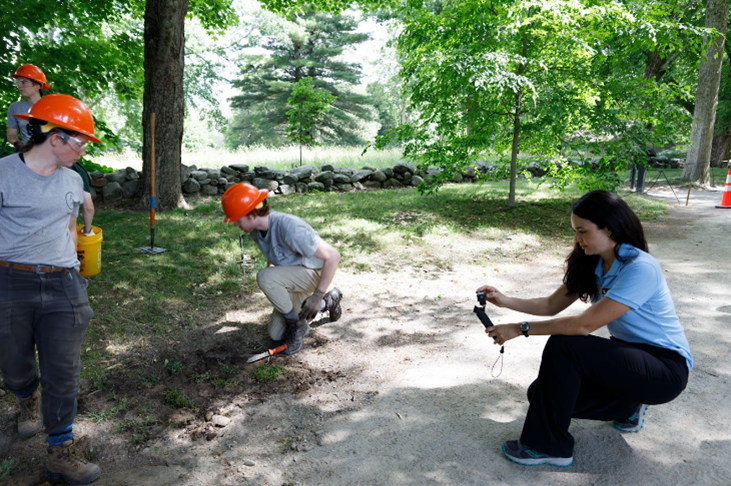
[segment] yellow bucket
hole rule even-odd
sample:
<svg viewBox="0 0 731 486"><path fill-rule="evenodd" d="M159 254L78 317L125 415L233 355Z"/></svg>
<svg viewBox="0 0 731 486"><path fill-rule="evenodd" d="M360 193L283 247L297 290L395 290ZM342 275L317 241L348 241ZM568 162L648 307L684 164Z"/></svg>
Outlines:
<svg viewBox="0 0 731 486"><path fill-rule="evenodd" d="M78 239L77 250L77 256L80 263L79 273L86 278L100 273L102 260L101 254L102 230L98 227L92 226L93 235L89 236L81 232L85 225L77 225L77 232Z"/></svg>

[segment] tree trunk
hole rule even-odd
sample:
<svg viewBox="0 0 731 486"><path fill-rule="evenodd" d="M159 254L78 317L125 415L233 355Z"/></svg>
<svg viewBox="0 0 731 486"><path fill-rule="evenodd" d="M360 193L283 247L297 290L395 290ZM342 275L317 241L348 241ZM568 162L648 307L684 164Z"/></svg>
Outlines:
<svg viewBox="0 0 731 486"><path fill-rule="evenodd" d="M703 185L708 185L709 181L711 151L721 72L724 49L724 37L727 31L727 25L729 9L728 0L709 0L707 4L705 26L714 28L721 34L710 43L706 53L706 58L701 64L699 70L699 80L695 103L694 119L691 131L691 145L688 152L682 178Z"/></svg>
<svg viewBox="0 0 731 486"><path fill-rule="evenodd" d="M729 142L731 138L731 134L726 133L721 135L717 135L713 137L710 165L712 167L722 167L724 160L728 159Z"/></svg>
<svg viewBox="0 0 731 486"><path fill-rule="evenodd" d="M520 131L521 130L520 117L522 113L522 88L515 93L515 100L513 124L513 136L511 146L511 170L509 188L508 207L515 207L515 200L517 173L517 159L519 151ZM527 34L523 31L521 39L522 45L521 54L524 60L527 53ZM520 76L525 72L525 65L522 61L518 66L517 73Z"/></svg>
<svg viewBox="0 0 731 486"><path fill-rule="evenodd" d="M156 209L164 210L185 205L181 188L181 150L184 122L184 94L183 83L184 61L184 23L189 4L188 0L147 0L145 9L144 50L144 70L145 74L143 120L144 133L143 150L143 168L145 184L143 203L148 205L150 200L151 166L151 129L150 122L151 114L155 114L156 122L155 131L155 177L156 181L155 202Z"/></svg>
<svg viewBox="0 0 731 486"><path fill-rule="evenodd" d="M520 128L520 106L521 104L520 93L516 93L516 103L513 124L513 136L511 146L511 169L509 189L508 207L514 207L515 205L516 182L517 178L517 159L519 146Z"/></svg>

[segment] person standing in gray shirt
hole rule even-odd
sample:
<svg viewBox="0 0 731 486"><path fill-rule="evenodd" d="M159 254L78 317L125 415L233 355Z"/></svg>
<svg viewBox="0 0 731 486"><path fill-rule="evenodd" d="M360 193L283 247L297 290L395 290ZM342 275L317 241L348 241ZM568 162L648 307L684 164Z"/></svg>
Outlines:
<svg viewBox="0 0 731 486"><path fill-rule="evenodd" d="M10 105L8 109L6 136L7 140L19 151L21 146L29 141L29 135L27 130L28 122L23 119L15 117L16 114L27 114L31 108L43 95L42 90L49 90L50 86L46 82L46 76L37 66L30 64L24 64L17 69L15 73L10 76L15 79L16 85L23 99Z"/></svg>
<svg viewBox="0 0 731 486"><path fill-rule="evenodd" d="M94 135L94 122L88 107L78 99L62 94L51 94L40 99L28 113L14 116L29 123L29 139L19 153L0 159L0 295L0 369L5 387L19 401L18 437L26 439L36 436L44 426L48 439L45 474L52 479L62 479L73 484L87 484L96 480L101 474L99 466L86 461L75 445L73 425L76 414L81 364L81 346L93 312L89 304L86 281L78 272L76 221L84 196L81 177L69 168L84 154L89 141L100 142Z"/></svg>

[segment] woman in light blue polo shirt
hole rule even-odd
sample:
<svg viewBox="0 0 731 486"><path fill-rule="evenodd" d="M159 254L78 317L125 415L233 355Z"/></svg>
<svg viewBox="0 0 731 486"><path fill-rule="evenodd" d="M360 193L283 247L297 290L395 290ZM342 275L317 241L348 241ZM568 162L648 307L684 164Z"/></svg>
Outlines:
<svg viewBox="0 0 731 486"><path fill-rule="evenodd" d="M506 296L490 285L479 288L494 305L534 315L554 316L579 299L593 304L580 315L490 327L486 331L498 345L521 335L550 335L543 353L539 374L527 391L530 404L520 439L504 442L502 449L507 458L518 464L568 466L572 464L574 440L568 430L572 418L612 421L615 428L623 432L638 432L643 426L648 405L667 403L677 397L686 387L689 372L693 365L691 353L661 268L649 252L640 220L623 200L611 192L598 190L586 194L572 206L571 224L575 232L575 247L566 260L564 282L552 295L542 298L522 299ZM606 325L612 337L606 340L590 333Z"/></svg>

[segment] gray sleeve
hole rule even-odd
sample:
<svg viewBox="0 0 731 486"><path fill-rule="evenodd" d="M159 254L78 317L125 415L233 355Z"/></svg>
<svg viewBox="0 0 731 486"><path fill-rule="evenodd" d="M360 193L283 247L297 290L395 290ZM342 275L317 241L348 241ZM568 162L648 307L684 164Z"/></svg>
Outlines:
<svg viewBox="0 0 731 486"><path fill-rule="evenodd" d="M14 112L13 111L13 105L11 104L8 109L7 119L7 123L6 124L7 128L18 129L19 129L18 119L13 116Z"/></svg>

